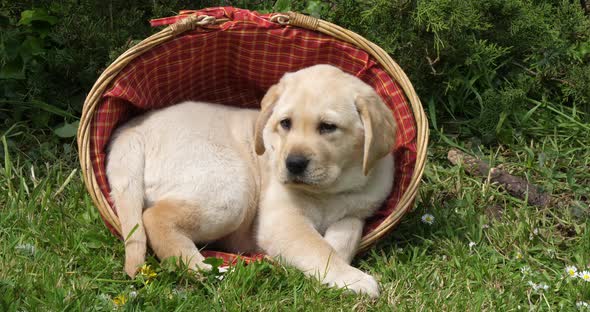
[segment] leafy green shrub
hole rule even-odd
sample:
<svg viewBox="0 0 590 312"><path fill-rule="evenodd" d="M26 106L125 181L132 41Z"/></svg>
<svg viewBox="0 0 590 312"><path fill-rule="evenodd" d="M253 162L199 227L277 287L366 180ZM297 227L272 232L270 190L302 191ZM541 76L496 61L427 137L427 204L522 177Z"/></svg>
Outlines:
<svg viewBox="0 0 590 312"><path fill-rule="evenodd" d="M128 46L132 38L144 38L151 30L147 22L151 16L146 14L140 5L141 1L113 1L105 4L94 1L79 1L70 0L61 2L43 1L0 2L0 15L3 21L0 39L0 66L4 69L12 69L16 74L0 76L0 117L5 123L4 128L15 122L25 122L36 128L56 127L64 122L66 130L80 114L84 97L100 73L114 58ZM31 36L38 39L32 58L26 58L23 54L28 46L27 42ZM22 61L15 64L12 45L19 47ZM71 136L76 133L71 129L65 132L57 130L56 134L60 136ZM31 15L32 22L27 22L27 15Z"/></svg>
<svg viewBox="0 0 590 312"><path fill-rule="evenodd" d="M394 57L409 75L424 103L431 103L429 114L441 123L434 126L449 128L458 123L465 126L455 130L464 135L478 137L486 143L511 141L514 135L528 128L531 119L523 118L540 104L569 112L573 109L585 112L586 121L590 121L589 77L590 73L590 22L578 1L472 0L432 0L428 1L390 0L363 1L357 0L341 0L331 12L330 19L362 34L382 47Z"/></svg>
<svg viewBox="0 0 590 312"><path fill-rule="evenodd" d="M24 102L23 98L30 94L35 92L34 80L26 78L40 75L44 70L45 64L44 59L48 52L56 43L48 35L57 21L57 17L49 15L44 9L26 10L21 13L20 19L16 21L4 15L0 15L0 20L3 30L0 36L0 47L2 47L0 57L0 79L3 83L1 102L0 107L11 106L13 110L3 110L2 114L11 113L12 119L19 119L27 106L46 107L46 104L39 101ZM43 115L33 115L32 118L36 125L42 125L47 123Z"/></svg>

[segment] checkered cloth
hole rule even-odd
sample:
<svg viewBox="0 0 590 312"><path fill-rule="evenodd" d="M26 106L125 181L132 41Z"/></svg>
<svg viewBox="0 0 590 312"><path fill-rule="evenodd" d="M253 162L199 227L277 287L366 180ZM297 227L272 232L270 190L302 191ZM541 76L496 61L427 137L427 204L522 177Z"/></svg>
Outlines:
<svg viewBox="0 0 590 312"><path fill-rule="evenodd" d="M188 100L210 102L241 107L259 107L259 102L269 87L280 79L283 74L321 63L334 65L356 76L372 86L391 109L398 125L395 147L393 151L396 160L394 186L391 194L380 210L366 223L365 234L376 228L395 208L411 179L416 159L416 130L412 112L398 84L364 51L349 44L320 33L300 28L280 25L269 21L270 16L231 7L221 7L192 11L183 11L177 16L153 20L152 26L168 25L193 14L213 16L217 18L230 18L229 22L187 32L144 53L123 69L104 94L94 116L91 127L91 154L93 169L102 192L116 213L116 209L109 195L110 191L105 171L105 151L111 135L115 128L131 118L146 111L164 107ZM236 262L237 256L218 252L206 252L205 256L218 256L224 259L226 265ZM263 255L242 256L246 262L255 259L260 259ZM108 222L108 227L115 235L120 236Z"/></svg>

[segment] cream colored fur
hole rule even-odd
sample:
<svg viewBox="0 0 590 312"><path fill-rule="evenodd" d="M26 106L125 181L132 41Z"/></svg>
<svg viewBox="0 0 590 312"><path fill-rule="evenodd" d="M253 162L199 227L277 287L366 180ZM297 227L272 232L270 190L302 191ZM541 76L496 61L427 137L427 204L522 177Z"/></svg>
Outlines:
<svg viewBox="0 0 590 312"><path fill-rule="evenodd" d="M374 296L380 293L375 278L349 265L360 240L365 219L373 213L388 195L393 183L393 158L389 153L394 143L395 124L390 111L371 88L356 78L328 65L317 65L284 76L278 84L270 88L261 104L261 111L235 108L206 103L186 102L147 114L131 121L117 130L111 141L107 164L107 174L125 238L138 225L125 244L125 271L132 277L144 260L148 243L160 259L178 256L193 269L209 269L195 244L214 243L220 248L233 252L262 251L295 267L327 284ZM309 159L309 164L301 176L294 176L286 169L285 160L291 154L303 155ZM337 127L332 131L319 133L320 121ZM291 125L287 130L280 122L288 118Z"/></svg>

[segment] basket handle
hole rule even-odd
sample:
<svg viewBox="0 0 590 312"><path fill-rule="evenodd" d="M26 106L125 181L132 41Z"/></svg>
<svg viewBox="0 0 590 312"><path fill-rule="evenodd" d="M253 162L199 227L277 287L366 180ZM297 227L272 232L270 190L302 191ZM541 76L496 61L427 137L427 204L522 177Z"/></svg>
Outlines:
<svg viewBox="0 0 590 312"><path fill-rule="evenodd" d="M221 24L231 19L225 18L218 18L208 15L200 15L192 14L177 21L169 26L173 35L177 35L187 31L195 29L197 27L204 27L210 25ZM317 18L295 12L290 11L285 14L280 13L272 15L269 20L272 22L277 23L283 26L290 25L310 29L315 31L318 29L319 21Z"/></svg>
<svg viewBox="0 0 590 312"><path fill-rule="evenodd" d="M187 31L195 29L197 27L202 27L210 25L220 24L230 20L226 18L215 18L214 16L204 15L200 15L192 14L185 18L179 20L173 24L169 26L173 35L177 35Z"/></svg>
<svg viewBox="0 0 590 312"><path fill-rule="evenodd" d="M310 29L316 31L318 28L319 23L319 19L315 18L315 17L302 14L295 12L290 11L286 13L278 13L273 15L270 19L271 22L274 22L284 26L289 25Z"/></svg>

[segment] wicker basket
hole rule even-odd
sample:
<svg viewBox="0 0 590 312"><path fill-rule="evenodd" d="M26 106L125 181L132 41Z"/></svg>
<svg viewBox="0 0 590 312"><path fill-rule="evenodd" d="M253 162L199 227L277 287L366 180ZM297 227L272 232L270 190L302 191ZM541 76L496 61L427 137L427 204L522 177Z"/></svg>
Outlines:
<svg viewBox="0 0 590 312"><path fill-rule="evenodd" d="M374 68L381 71L392 80L399 91L398 99L407 107L408 114L401 124L399 119L397 125L403 129L406 121L410 128L411 142L410 161L406 164L408 175L403 184L403 189L394 202L388 201L389 208L385 214L380 216L379 221L372 222L372 226L366 229L359 248L359 252L367 249L391 230L412 207L418 188L425 164L428 135L428 125L421 103L405 73L389 56L383 49L355 33L333 24L322 20L296 13L261 15L257 13L228 7L206 9L198 11L183 11L179 16L151 21L153 25L170 24L169 26L129 49L103 72L86 98L78 132L78 146L81 166L86 187L105 222L112 232L120 237L120 223L109 197L108 182L104 174L104 143L97 143L101 135L108 137L108 132L103 133L100 127L111 120L103 111L120 109L109 101L120 101L120 95L114 96L114 90L121 87L129 72L133 71L138 58L153 58L158 55L144 56L155 51L158 47L188 34L194 33L202 35L239 26L245 29L241 36L258 31L256 27L262 25L269 28L263 31L272 32L270 36L282 36L296 32L295 39L302 33L315 37L314 41L331 40L356 54L355 49L368 55L368 62L375 62ZM108 126L110 131L116 126L138 112L130 107L123 116ZM274 82L268 81L259 86L260 92L255 95L260 97L266 89L262 88ZM384 98L393 97L393 94L381 93ZM112 104L114 108L104 108ZM281 66L275 64L279 71Z"/></svg>

